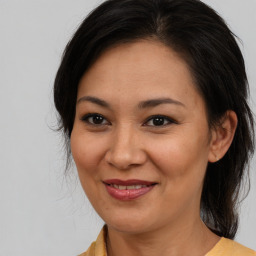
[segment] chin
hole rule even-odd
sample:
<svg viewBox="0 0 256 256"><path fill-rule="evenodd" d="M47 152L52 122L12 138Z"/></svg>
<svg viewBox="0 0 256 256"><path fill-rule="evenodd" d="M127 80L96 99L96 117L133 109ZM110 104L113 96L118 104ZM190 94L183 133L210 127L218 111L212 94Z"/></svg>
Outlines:
<svg viewBox="0 0 256 256"><path fill-rule="evenodd" d="M113 229L117 231L122 233L133 234L140 234L148 231L147 230L147 229L141 225L139 226L132 223L126 223L122 222L124 223L114 223L112 226L111 224L107 224L108 227Z"/></svg>
<svg viewBox="0 0 256 256"><path fill-rule="evenodd" d="M146 219L148 218L142 218L144 217L139 218L130 216L117 215L119 216L114 215L109 218L107 218L106 217L105 222L109 228L111 228L119 232L131 234L136 234L143 233L149 231L150 231L150 224Z"/></svg>

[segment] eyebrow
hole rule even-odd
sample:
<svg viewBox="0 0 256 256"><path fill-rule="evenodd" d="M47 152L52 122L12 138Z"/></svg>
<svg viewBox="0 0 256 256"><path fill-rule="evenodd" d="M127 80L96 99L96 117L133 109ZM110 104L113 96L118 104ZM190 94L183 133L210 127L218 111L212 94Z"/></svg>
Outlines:
<svg viewBox="0 0 256 256"><path fill-rule="evenodd" d="M138 108L140 109L149 108L155 107L162 104L174 104L185 107L185 105L179 101L169 98L157 98L155 99L151 99L144 101L143 101L138 104ZM110 108L110 104L103 100L96 97L90 96L84 96L77 100L77 104L81 103L82 102L90 102L106 108Z"/></svg>
<svg viewBox="0 0 256 256"><path fill-rule="evenodd" d="M169 98L159 98L155 99L152 99L140 102L139 104L139 108L143 109L144 108L148 108L155 107L162 104L174 104L179 105L185 107L185 105L179 101Z"/></svg>
<svg viewBox="0 0 256 256"><path fill-rule="evenodd" d="M86 102L91 102L103 107L110 108L110 105L105 101L101 99L91 96L84 96L77 100L77 104L78 104L85 101L85 102L88 101Z"/></svg>

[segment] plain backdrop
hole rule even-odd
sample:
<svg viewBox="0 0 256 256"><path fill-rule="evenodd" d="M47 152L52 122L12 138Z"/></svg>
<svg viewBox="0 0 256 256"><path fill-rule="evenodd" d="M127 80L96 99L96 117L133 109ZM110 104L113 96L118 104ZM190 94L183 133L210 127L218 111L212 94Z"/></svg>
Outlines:
<svg viewBox="0 0 256 256"><path fill-rule="evenodd" d="M62 52L66 44L84 17L102 1L92 0L0 0L0 154L0 256L16 256L21 255L32 256L67 256L76 255L86 250L89 245L96 237L102 225L102 221L97 216L85 197L78 180L74 167L65 178L64 173L65 159L61 135L53 130L56 126L56 114L54 109L52 88L56 71L60 62ZM245 58L251 90L251 102L252 108L256 113L256 74L255 70L256 50L256 0L206 0L204 1L216 9L224 18L232 29L244 42L240 45ZM256 250L256 205L255 201L256 193L256 161L251 164L251 191L241 207L241 218L240 227L236 240Z"/></svg>

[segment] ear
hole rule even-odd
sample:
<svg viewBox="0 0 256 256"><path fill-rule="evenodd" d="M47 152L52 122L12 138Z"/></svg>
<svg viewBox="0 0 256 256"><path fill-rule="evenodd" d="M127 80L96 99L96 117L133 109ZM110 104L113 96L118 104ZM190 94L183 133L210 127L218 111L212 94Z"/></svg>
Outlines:
<svg viewBox="0 0 256 256"><path fill-rule="evenodd" d="M208 161L212 163L216 162L222 158L228 150L233 140L237 125L238 122L236 113L230 110L225 113L225 114L221 120L220 124L219 124L214 128L212 130L211 134L210 149L208 159Z"/></svg>

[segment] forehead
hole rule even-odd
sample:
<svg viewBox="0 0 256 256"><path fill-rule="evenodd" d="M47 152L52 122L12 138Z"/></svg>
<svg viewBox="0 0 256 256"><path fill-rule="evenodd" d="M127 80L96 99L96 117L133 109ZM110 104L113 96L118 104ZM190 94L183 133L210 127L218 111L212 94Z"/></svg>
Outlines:
<svg viewBox="0 0 256 256"><path fill-rule="evenodd" d="M117 98L125 100L130 99L137 99L144 100L148 98L157 97L169 96L176 99L185 101L189 99L193 103L198 100L199 95L196 91L194 81L187 64L175 51L159 42L155 41L144 40L137 42L122 44L109 49L103 53L83 76L79 84L78 97L87 95L103 97L108 100L113 100Z"/></svg>

